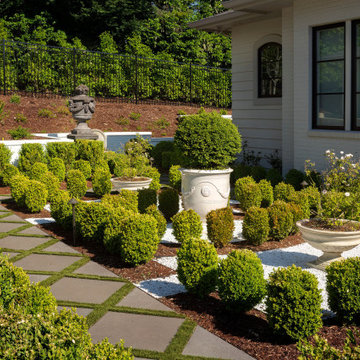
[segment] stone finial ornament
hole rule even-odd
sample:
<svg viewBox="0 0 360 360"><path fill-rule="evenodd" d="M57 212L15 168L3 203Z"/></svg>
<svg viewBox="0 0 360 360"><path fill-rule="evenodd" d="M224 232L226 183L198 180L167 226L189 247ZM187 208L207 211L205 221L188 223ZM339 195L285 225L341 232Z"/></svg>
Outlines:
<svg viewBox="0 0 360 360"><path fill-rule="evenodd" d="M91 129L88 126L87 121L91 119L93 114L95 110L95 101L93 97L88 96L89 90L87 86L82 84L78 86L75 90L75 95L70 98L69 103L69 109L72 114L73 118L77 121L77 126L71 132L67 137L71 139L89 139L96 140L98 137L98 135L93 133Z"/></svg>

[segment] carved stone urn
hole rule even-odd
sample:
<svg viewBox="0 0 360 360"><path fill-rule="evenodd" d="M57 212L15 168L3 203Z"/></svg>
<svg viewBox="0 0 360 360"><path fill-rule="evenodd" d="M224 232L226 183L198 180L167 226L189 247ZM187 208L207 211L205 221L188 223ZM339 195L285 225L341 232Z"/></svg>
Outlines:
<svg viewBox="0 0 360 360"><path fill-rule="evenodd" d="M206 214L213 210L227 207L230 193L230 175L233 170L230 167L229 169L219 170L205 170L185 169L181 169L182 179L182 186L181 184L183 206L185 210L192 209L196 211L200 216L202 220L206 220Z"/></svg>
<svg viewBox="0 0 360 360"><path fill-rule="evenodd" d="M93 97L88 96L89 88L85 85L79 85L75 90L75 95L69 99L69 109L72 114L73 118L77 121L77 125L71 132L67 137L71 139L87 139L94 140L98 139L98 135L92 132L87 123L87 121L91 119L93 114L95 110L95 101Z"/></svg>

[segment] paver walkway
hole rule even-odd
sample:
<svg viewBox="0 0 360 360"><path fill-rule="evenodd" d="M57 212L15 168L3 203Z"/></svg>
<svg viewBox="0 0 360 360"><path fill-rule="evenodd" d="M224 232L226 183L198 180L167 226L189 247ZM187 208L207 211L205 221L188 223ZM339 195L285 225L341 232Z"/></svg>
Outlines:
<svg viewBox="0 0 360 360"><path fill-rule="evenodd" d="M7 254L15 265L21 267L28 273L30 280L50 287L58 302L59 309L66 307L76 307L79 314L86 317L94 343L107 337L113 344L124 338L125 347L132 347L136 359L218 359L251 360L250 356L200 327L196 323L173 311L126 280L119 277L57 239L49 237L46 233L13 214L0 204L0 252Z"/></svg>

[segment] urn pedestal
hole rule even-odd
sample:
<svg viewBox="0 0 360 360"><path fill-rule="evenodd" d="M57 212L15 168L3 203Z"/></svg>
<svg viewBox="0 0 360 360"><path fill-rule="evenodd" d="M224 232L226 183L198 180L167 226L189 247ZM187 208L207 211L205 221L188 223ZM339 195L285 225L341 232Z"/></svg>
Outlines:
<svg viewBox="0 0 360 360"><path fill-rule="evenodd" d="M234 170L230 169L218 170L205 170L185 169L181 169L182 179L182 186L181 184L183 206L185 210L192 209L199 214L202 220L206 220L206 214L213 210L224 208L228 205L230 190L230 173Z"/></svg>

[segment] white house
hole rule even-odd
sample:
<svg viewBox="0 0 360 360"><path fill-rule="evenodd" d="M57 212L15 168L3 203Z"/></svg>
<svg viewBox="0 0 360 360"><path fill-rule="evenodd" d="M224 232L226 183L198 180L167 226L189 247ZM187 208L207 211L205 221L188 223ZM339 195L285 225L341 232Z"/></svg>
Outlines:
<svg viewBox="0 0 360 360"><path fill-rule="evenodd" d="M222 2L227 12L189 24L189 26L209 31L232 32L233 120L252 149L270 154L274 149L281 149L284 171L294 168L303 169L305 160L309 159L316 162L318 169L324 165L324 152L328 149L360 155L360 0L231 0Z"/></svg>

